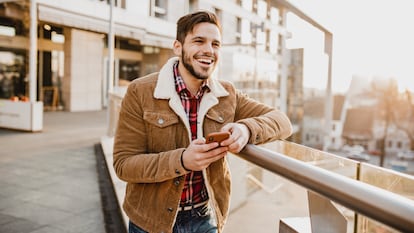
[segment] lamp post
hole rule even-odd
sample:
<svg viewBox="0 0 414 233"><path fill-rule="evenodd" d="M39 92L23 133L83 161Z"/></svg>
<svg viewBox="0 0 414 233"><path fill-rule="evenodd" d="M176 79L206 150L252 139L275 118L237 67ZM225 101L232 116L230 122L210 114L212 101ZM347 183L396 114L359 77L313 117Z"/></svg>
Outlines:
<svg viewBox="0 0 414 233"><path fill-rule="evenodd" d="M108 40L108 76L107 74L108 80L108 92L110 92L113 90L114 82L114 28L113 30L114 21L113 16L114 0L110 0L110 14L109 21Z"/></svg>
<svg viewBox="0 0 414 233"><path fill-rule="evenodd" d="M37 4L36 0L31 0L30 5L30 38L29 61L29 99L32 103L36 102L37 90L36 92L37 70Z"/></svg>

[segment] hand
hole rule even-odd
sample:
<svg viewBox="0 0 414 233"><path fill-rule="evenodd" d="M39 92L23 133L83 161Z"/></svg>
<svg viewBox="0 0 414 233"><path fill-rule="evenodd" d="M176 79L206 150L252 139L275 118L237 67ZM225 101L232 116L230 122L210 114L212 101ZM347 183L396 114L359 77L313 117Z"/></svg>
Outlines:
<svg viewBox="0 0 414 233"><path fill-rule="evenodd" d="M239 153L245 146L247 144L250 137L250 132L246 125L238 123L228 123L220 130L223 131L227 131L231 133L230 138L229 138L225 140L220 143L220 146L223 146L228 147L229 151L233 153Z"/></svg>
<svg viewBox="0 0 414 233"><path fill-rule="evenodd" d="M220 147L218 142L206 144L204 139L197 139L192 141L185 151L183 152L182 159L184 167L188 170L196 171L200 171L208 167L211 163L216 161L226 156L228 149L227 147Z"/></svg>

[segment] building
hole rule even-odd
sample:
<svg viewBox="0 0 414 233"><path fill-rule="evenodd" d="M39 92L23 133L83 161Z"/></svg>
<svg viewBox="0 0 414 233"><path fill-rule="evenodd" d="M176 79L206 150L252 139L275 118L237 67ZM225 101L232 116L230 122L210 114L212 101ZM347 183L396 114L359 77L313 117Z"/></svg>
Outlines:
<svg viewBox="0 0 414 233"><path fill-rule="evenodd" d="M286 27L287 13L292 12L326 34L326 51L330 59L332 35L324 28L287 1L281 0L233 0L219 1L197 0L144 0L140 1L126 0L114 0L111 8L111 0L74 0L70 1L56 0L8 0L0 2L0 97L1 103L0 127L15 128L32 131L42 130L43 111L53 110L76 111L86 111L99 110L107 107L110 93L120 89L136 78L158 70L165 61L173 55L171 49L175 36L176 20L184 14L200 9L205 9L216 13L223 25L223 43L221 64L216 72L221 78L229 80L252 97L287 112L288 93L288 74L289 52L285 45L285 41L290 35ZM19 128L22 122L26 122L27 127ZM330 88L326 96L330 97Z"/></svg>
<svg viewBox="0 0 414 233"><path fill-rule="evenodd" d="M322 150L324 146L324 136L325 132L324 127L324 98L321 96L315 96L315 97L304 100L304 114L302 126L302 144L306 146L312 147L317 149Z"/></svg>
<svg viewBox="0 0 414 233"><path fill-rule="evenodd" d="M2 98L28 96L28 78L30 15L30 4L35 2L37 14L37 43L38 57L36 87L36 100L41 100L48 109L62 109L68 111L84 111L101 109L107 105L107 95L112 86L121 86L138 77L158 70L165 61L173 55L171 49L175 34L175 23L180 16L190 11L201 9L207 9L216 13L222 22L224 31L223 36L223 65L219 70L221 76L234 82L247 90L261 86L275 89L280 72L278 54L279 39L281 30L279 24L280 15L278 9L261 0L249 1L222 1L215 3L208 1L157 1L153 0L141 1L122 0L116 1L112 13L114 39L114 80L108 80L109 61L108 36L111 17L110 1L87 0L59 1L44 0L26 1L8 1L1 4L1 27L0 44L1 70L16 77L14 90L9 88L2 93ZM275 97L271 105L276 104ZM14 85L4 84L9 87Z"/></svg>
<svg viewBox="0 0 414 233"><path fill-rule="evenodd" d="M171 49L175 34L175 24L180 15L199 9L205 9L215 12L223 23L223 42L222 65L218 71L221 77L235 82L238 86L248 83L246 89L262 86L276 87L282 65L280 43L284 31L280 25L284 20L275 4L270 5L271 1L258 0L242 1L189 1L183 0L171 1L145 0L147 1L116 0L112 9L110 1L96 0L75 0L69 1L56 0L4 1L0 4L0 63L2 92L0 98L42 103L45 110L85 111L98 110L106 107L108 103L108 93L116 87L126 85L130 81L140 76L156 71L172 54ZM109 45L113 37L114 51ZM37 71L33 78L30 69ZM113 76L108 74L110 69L114 71ZM10 110L14 104L7 102ZM114 60L112 69L109 60ZM30 64L35 58L38 63ZM274 97L271 104L277 104ZM13 114L23 114L17 110Z"/></svg>
<svg viewBox="0 0 414 233"><path fill-rule="evenodd" d="M373 151L377 149L379 141L384 134L381 130L383 131L383 127L380 126L380 122L375 118L375 113L374 108L362 107L356 108L351 108L347 110L346 118L344 124L342 135L344 142L344 144L352 146L357 145L363 146L365 150L369 151Z"/></svg>

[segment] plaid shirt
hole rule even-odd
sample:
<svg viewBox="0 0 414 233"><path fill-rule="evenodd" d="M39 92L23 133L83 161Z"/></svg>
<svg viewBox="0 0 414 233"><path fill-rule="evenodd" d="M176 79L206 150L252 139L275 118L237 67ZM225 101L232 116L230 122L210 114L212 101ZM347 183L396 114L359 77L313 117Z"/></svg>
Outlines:
<svg viewBox="0 0 414 233"><path fill-rule="evenodd" d="M194 141L197 137L197 118L199 106L204 93L210 90L206 82L203 83L195 96L193 96L187 88L182 78L179 73L178 68L178 61L173 67L175 83L176 90L179 95L181 99L182 104L187 114L191 130L191 137ZM185 179L185 183L181 197L180 206L191 206L204 201L208 200L208 194L204 183L204 179L201 171L192 171L186 175Z"/></svg>

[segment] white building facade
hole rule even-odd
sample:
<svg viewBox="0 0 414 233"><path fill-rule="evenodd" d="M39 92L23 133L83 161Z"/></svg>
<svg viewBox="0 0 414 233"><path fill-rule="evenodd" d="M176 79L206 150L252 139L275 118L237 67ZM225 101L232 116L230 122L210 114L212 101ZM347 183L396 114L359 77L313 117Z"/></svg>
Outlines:
<svg viewBox="0 0 414 233"><path fill-rule="evenodd" d="M280 68L280 59L278 59L278 48L281 29L279 25L280 18L278 9L269 5L267 1L260 0L242 1L228 1L148 0L137 1L131 0L114 0L115 4L112 12L113 18L113 31L115 38L114 65L114 81L108 80L108 37L110 21L110 1L94 0L38 0L32 2L36 4L37 22L37 38L38 62L37 66L36 99L44 102L45 107L59 108L68 111L78 111L99 110L106 106L106 98L110 83L116 86L124 84L123 80L129 81L135 78L158 70L167 59L172 56L171 49L175 36L176 22L179 17L191 11L206 9L217 13L223 25L223 58L219 72L220 77L236 82L241 81L251 83L270 83L276 86ZM29 28L28 20L30 1L12 1L1 4L3 11L0 34L0 45L1 69L8 71L10 66L17 66L11 61L3 61L12 54L12 60L22 60L18 68L24 80L29 74L27 65L29 37L27 32ZM25 91L5 93L0 97L6 99L21 95L29 96L27 85L21 85ZM51 101L52 95L58 95L58 101Z"/></svg>

